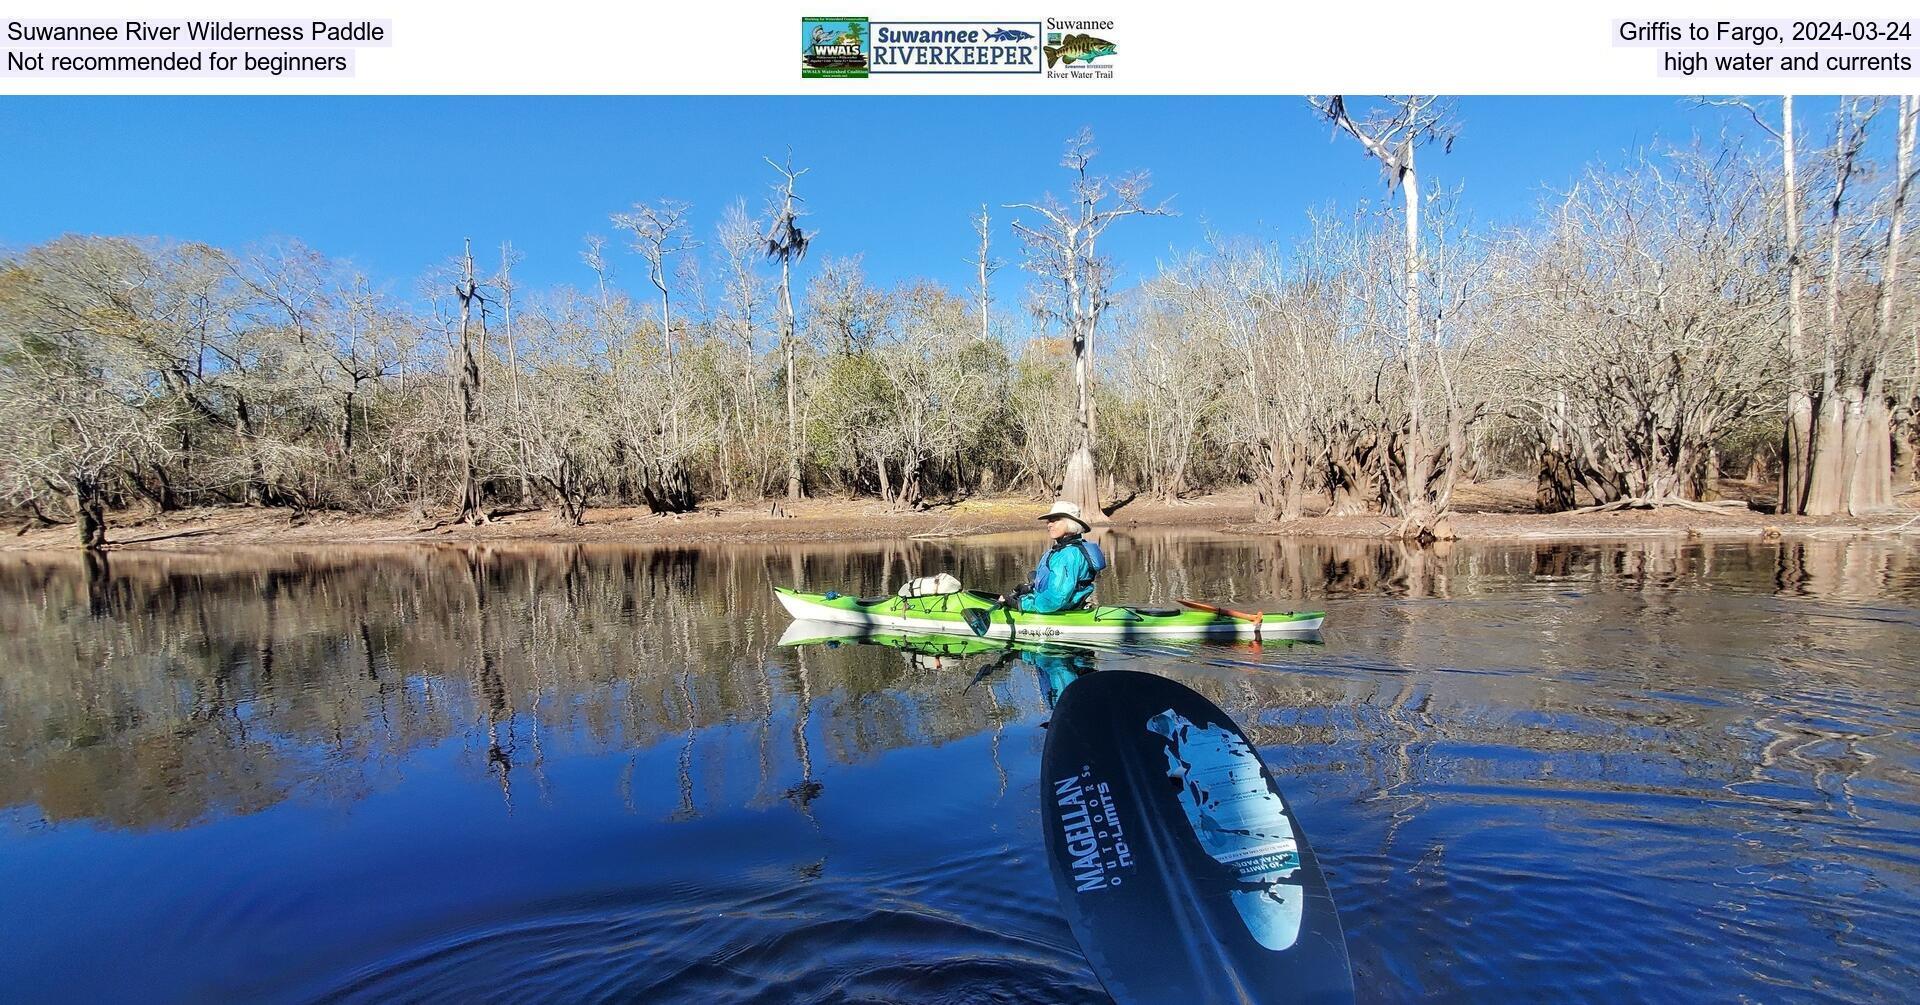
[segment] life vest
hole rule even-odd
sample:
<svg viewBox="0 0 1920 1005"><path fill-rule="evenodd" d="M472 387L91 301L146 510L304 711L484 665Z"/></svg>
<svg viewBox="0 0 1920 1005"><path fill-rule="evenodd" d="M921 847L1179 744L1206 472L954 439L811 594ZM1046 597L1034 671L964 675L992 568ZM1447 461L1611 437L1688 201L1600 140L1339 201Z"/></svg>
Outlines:
<svg viewBox="0 0 1920 1005"><path fill-rule="evenodd" d="M1091 596L1096 578L1108 565L1108 561L1099 545L1079 535L1069 540L1064 540L1051 549L1043 559L1034 577L1033 588L1035 592L1045 591L1052 573L1051 558L1054 553L1069 547L1077 547L1081 552L1085 561L1077 579L1066 610L1083 605Z"/></svg>

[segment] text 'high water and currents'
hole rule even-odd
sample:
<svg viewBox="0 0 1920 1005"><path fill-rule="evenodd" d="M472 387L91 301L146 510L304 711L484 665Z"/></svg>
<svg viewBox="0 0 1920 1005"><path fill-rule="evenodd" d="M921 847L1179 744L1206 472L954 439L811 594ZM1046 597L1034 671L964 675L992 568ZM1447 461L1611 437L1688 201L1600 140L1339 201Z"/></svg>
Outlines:
<svg viewBox="0 0 1920 1005"><path fill-rule="evenodd" d="M1812 18L1801 20L1650 20L1613 22L1613 46L1659 48L1658 75L1671 77L1710 76L1915 76L1920 65L1920 48L1915 47L1913 20L1884 16L1880 18Z"/></svg>

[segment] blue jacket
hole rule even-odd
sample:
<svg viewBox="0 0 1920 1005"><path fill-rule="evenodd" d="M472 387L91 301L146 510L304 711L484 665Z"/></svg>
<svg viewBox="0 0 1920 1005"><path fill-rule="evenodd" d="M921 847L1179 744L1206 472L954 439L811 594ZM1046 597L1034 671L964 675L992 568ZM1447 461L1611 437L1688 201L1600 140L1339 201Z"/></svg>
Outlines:
<svg viewBox="0 0 1920 1005"><path fill-rule="evenodd" d="M1085 602L1092 594L1095 575L1080 544L1081 535L1070 535L1055 542L1052 547L1041 559L1030 582L1030 591L1019 598L1017 609L1023 612L1052 613L1077 607Z"/></svg>

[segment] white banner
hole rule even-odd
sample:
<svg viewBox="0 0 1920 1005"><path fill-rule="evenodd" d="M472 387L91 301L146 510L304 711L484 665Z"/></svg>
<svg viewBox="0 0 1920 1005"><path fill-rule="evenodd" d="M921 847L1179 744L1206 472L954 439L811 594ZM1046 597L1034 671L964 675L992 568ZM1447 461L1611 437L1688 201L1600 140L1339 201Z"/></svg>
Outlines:
<svg viewBox="0 0 1920 1005"><path fill-rule="evenodd" d="M1902 91L1920 84L1910 14L1891 4L1837 15L1804 3L1752 2L1731 13L1652 18L1649 6L1564 5L1500 0L1470 6L1389 0L1364 5L1205 3L1082 0L1066 5L924 0L824 5L769 2L654 4L472 2L265 0L243 6L138 0L32 0L4 14L7 61L0 87L14 93L612 93L971 94L1632 93Z"/></svg>

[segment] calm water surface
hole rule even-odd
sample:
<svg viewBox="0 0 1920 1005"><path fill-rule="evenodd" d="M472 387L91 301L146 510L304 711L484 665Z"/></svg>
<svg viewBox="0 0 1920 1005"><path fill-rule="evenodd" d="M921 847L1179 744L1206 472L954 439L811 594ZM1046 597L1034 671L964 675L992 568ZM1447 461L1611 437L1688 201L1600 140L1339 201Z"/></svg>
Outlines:
<svg viewBox="0 0 1920 1005"><path fill-rule="evenodd" d="M913 573L951 569L974 584L1012 583L1037 553L1037 541L1020 540L704 549L470 548L172 556L0 559L0 999L17 1000L1103 1001L1058 909L1040 834L1038 764L1058 665L992 654L921 655L873 644L786 646L773 583L877 592ZM1317 646L1124 645L1075 654L1073 670L1125 667L1179 678L1226 707L1261 745L1318 852L1341 910L1363 999L1912 1000L1920 969L1920 557L1909 543L1527 545L1416 553L1374 544L1116 533L1103 599L1164 603L1184 594L1331 612Z"/></svg>

